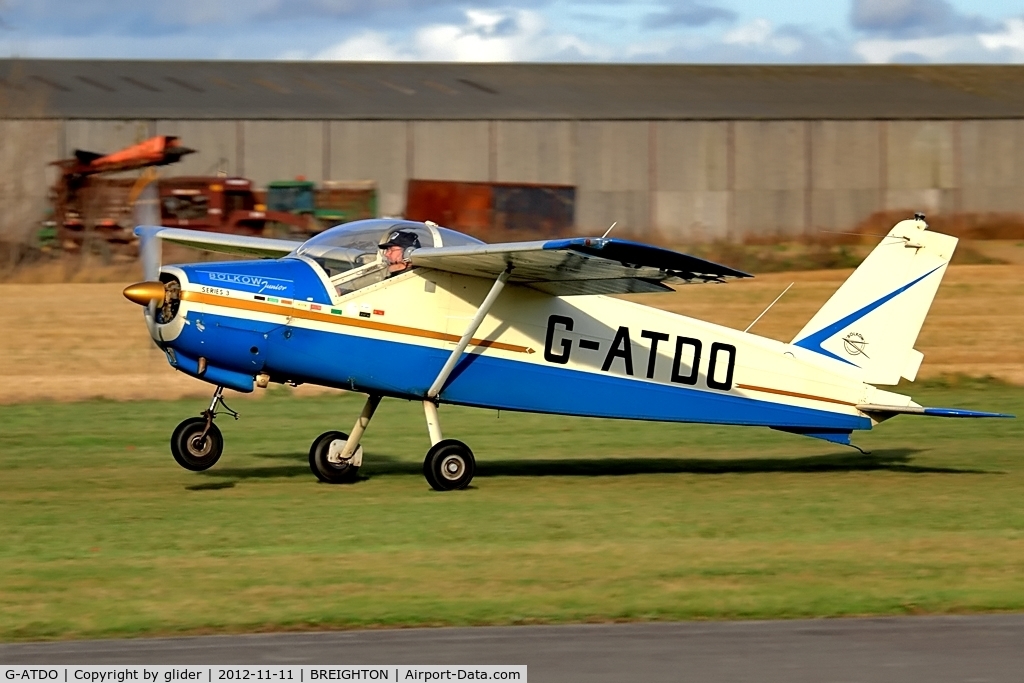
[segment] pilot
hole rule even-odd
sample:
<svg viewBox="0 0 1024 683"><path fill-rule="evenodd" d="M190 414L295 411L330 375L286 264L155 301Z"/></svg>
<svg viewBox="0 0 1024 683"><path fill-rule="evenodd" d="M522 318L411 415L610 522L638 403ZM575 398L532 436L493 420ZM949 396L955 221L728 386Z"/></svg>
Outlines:
<svg viewBox="0 0 1024 683"><path fill-rule="evenodd" d="M386 241L380 245L380 249L384 250L384 256L388 269L388 278L403 272L411 267L409 255L413 249L420 248L421 244L416 233L398 230L391 233Z"/></svg>

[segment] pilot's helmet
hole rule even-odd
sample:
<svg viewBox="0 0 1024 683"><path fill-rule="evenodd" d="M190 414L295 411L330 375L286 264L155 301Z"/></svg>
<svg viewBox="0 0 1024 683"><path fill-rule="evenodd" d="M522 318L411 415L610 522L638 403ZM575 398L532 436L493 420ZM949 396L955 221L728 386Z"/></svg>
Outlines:
<svg viewBox="0 0 1024 683"><path fill-rule="evenodd" d="M414 232L402 230L397 230L392 232L388 235L387 240L379 245L379 249L386 249L395 246L401 247L406 258L412 249L420 248L421 244L418 237Z"/></svg>

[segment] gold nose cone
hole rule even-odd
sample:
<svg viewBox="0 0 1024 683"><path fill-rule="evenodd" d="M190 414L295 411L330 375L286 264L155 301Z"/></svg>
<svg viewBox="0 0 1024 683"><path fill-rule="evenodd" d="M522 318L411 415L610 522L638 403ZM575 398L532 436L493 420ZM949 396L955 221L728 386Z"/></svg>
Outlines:
<svg viewBox="0 0 1024 683"><path fill-rule="evenodd" d="M157 306L163 306L166 291L163 283L155 281L146 281L131 285L123 290L123 294L128 300L143 306L148 305L151 301L155 301Z"/></svg>

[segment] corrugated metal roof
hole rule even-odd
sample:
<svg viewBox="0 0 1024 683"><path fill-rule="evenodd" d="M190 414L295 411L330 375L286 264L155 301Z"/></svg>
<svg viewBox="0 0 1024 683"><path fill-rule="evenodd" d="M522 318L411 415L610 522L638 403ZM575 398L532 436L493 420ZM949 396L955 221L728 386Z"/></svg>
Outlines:
<svg viewBox="0 0 1024 683"><path fill-rule="evenodd" d="M289 62L45 60L0 60L0 118L189 119L382 119L400 120L505 119L642 119L927 119L1024 117L1024 66L890 66L770 66Z"/></svg>

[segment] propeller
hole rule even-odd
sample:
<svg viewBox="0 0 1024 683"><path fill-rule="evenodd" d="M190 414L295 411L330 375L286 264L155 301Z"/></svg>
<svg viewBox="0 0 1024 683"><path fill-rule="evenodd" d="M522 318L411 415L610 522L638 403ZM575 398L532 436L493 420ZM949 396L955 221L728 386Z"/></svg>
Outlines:
<svg viewBox="0 0 1024 683"><path fill-rule="evenodd" d="M141 225L134 230L140 239L139 253L144 279L148 281L158 281L159 279L162 257L161 239L155 234L164 229L158 226L146 225Z"/></svg>
<svg viewBox="0 0 1024 683"><path fill-rule="evenodd" d="M163 228L157 225L148 225L142 224L135 228L135 234L140 238L139 249L139 255L145 280L130 286L123 291L123 295L129 300L135 303L146 306L146 321L152 332L155 327L157 309L164 304L166 293L165 286L159 279L160 273L162 250L161 240L157 235Z"/></svg>
<svg viewBox="0 0 1024 683"><path fill-rule="evenodd" d="M155 234L161 229L159 225L160 219L159 196L156 182L149 182L140 191L133 205L133 216L137 227L134 232L140 239L139 252L145 280L150 281L158 281L161 262L161 248Z"/></svg>

